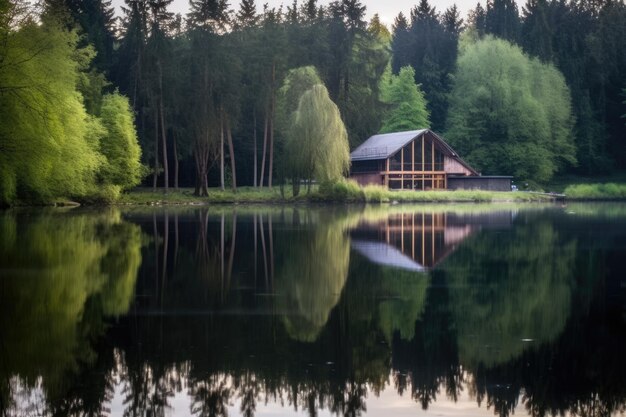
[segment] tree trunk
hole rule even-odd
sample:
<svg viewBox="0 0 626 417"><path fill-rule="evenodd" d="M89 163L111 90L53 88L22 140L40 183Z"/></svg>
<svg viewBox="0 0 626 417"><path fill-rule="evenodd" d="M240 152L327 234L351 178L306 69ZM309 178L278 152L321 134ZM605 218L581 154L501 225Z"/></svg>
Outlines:
<svg viewBox="0 0 626 417"><path fill-rule="evenodd" d="M264 125L264 135L263 148L261 165L261 169L259 181L259 187L263 188L264 175L266 155L267 141L268 137L269 117L269 109L266 113Z"/></svg>
<svg viewBox="0 0 626 417"><path fill-rule="evenodd" d="M159 133L158 116L158 112L155 105L154 119L155 123L154 129L155 127L155 146L154 163L153 186L153 192L156 192L157 184L157 180L159 168Z"/></svg>
<svg viewBox="0 0 626 417"><path fill-rule="evenodd" d="M230 120L227 116L226 121L226 130L228 143L230 160L231 164L232 184L232 188L235 193L237 191L236 174L236 165L235 160L234 147L230 122Z"/></svg>
<svg viewBox="0 0 626 417"><path fill-rule="evenodd" d="M163 99L162 78L162 71L160 62L157 63L159 74L159 108L161 123L162 147L163 158L164 176L164 193L167 194L169 187L169 176L168 163L166 135L167 135L165 122L164 111Z"/></svg>
<svg viewBox="0 0 626 417"><path fill-rule="evenodd" d="M274 94L275 86L275 62L272 67L272 79L270 115L270 124L269 139L270 145L269 156L268 179L268 186L271 190L272 186L273 162L274 136L274 124L275 102L275 92Z"/></svg>
<svg viewBox="0 0 626 417"><path fill-rule="evenodd" d="M224 185L224 120L222 111L220 111L220 145L219 149L220 161L220 187L223 192L225 188Z"/></svg>
<svg viewBox="0 0 626 417"><path fill-rule="evenodd" d="M200 182L201 174L200 176L199 158L196 150L195 149L193 153L194 157L195 167L196 169L194 196L199 196L200 194Z"/></svg>
<svg viewBox="0 0 626 417"><path fill-rule="evenodd" d="M253 131L253 135L254 143L253 148L254 160L254 164L253 187L256 188L257 186L257 131L256 110L254 110L253 115L253 124L254 122ZM255 228L255 232L256 234L256 230Z"/></svg>
<svg viewBox="0 0 626 417"><path fill-rule="evenodd" d="M168 159L167 152L166 131L164 117L163 103L161 99L160 102L161 125L162 143L162 150L164 173L164 193L167 194L169 187L169 180Z"/></svg>
<svg viewBox="0 0 626 417"><path fill-rule="evenodd" d="M179 158L177 150L177 140L176 135L177 134L173 133L173 141L174 163L174 187L177 192L179 188Z"/></svg>

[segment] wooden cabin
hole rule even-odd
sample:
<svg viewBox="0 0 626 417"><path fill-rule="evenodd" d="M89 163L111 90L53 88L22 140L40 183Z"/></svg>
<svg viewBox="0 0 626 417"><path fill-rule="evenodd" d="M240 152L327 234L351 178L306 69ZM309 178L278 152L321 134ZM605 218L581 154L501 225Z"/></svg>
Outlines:
<svg viewBox="0 0 626 417"><path fill-rule="evenodd" d="M483 177L460 157L442 138L429 129L373 135L351 153L351 178L363 185L373 184L384 185L391 189L408 190L458 189L485 189L497 191L511 191L511 177Z"/></svg>

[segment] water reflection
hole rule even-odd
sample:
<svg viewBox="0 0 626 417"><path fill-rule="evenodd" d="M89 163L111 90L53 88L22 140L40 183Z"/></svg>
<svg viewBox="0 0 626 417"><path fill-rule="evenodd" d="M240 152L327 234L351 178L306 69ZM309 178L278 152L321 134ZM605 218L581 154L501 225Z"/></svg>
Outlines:
<svg viewBox="0 0 626 417"><path fill-rule="evenodd" d="M5 212L0 214L0 295L0 331L2 342L0 392L3 408L16 409L11 396L23 388L38 387L45 391L47 398L58 399L73 395L68 384L68 375L75 375L83 366L97 366L102 359L92 345L107 331L103 316L118 316L127 312L132 300L136 277L141 261L141 247L142 237L139 227L122 221L119 212L112 211L78 214L50 211L34 215L28 212ZM99 393L89 401L80 401L81 407L99 409L106 397L105 393ZM60 410L76 405L69 400L58 405Z"/></svg>
<svg viewBox="0 0 626 417"><path fill-rule="evenodd" d="M390 392L413 400L422 408L469 399L486 414L498 413L604 415L625 409L626 390L624 272L620 259L626 251L626 223L620 213L572 215L572 209L486 210L481 205L458 209L402 206L381 208L357 208L171 209L94 212L5 212L0 215L0 335L0 394L2 415L103 415L261 415L270 403L287 415L299 410L315 416L322 410L350 417L389 406Z"/></svg>

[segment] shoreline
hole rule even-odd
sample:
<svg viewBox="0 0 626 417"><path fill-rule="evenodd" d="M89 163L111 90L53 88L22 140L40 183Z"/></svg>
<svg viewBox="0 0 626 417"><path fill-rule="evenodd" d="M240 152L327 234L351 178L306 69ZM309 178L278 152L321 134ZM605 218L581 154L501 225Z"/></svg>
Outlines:
<svg viewBox="0 0 626 417"><path fill-rule="evenodd" d="M136 189L121 195L118 200L109 202L103 201L76 201L69 199L60 199L47 203L21 203L0 208L23 207L48 207L71 208L80 206L87 207L176 206L185 206L272 205L281 206L324 205L364 205L429 204L440 204L444 203L457 204L469 203L478 204L543 203L594 202L615 202L626 201L626 197L616 196L576 195L523 191L500 192L479 190L429 191L396 191L380 189L372 190L365 188L356 189L323 191L316 189L309 194L305 192L295 197L286 188L283 195L279 187L267 188L240 187L236 192L229 190L210 189L208 196L199 197L193 195L193 189L170 190L166 195L162 189L153 190L145 188Z"/></svg>

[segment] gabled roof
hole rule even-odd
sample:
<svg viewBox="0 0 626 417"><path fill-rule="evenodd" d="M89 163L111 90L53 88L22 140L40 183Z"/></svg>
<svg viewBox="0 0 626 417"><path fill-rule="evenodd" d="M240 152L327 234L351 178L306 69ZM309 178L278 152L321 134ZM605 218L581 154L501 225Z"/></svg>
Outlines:
<svg viewBox="0 0 626 417"><path fill-rule="evenodd" d="M354 150L351 154L351 161L360 161L386 159L392 156L402 148L425 133L430 133L441 146L448 155L456 160L476 175L479 173L468 164L438 135L428 129L418 130L374 135L368 139Z"/></svg>
<svg viewBox="0 0 626 417"><path fill-rule="evenodd" d="M385 159L394 154L407 144L429 130L425 129L412 131L373 135L351 153L351 161L366 160Z"/></svg>

